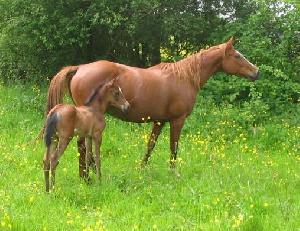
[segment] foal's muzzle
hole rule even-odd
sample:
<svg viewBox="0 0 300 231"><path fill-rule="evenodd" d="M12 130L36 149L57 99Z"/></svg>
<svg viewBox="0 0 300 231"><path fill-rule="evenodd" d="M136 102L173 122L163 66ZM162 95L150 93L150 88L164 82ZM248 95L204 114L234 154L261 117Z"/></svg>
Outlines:
<svg viewBox="0 0 300 231"><path fill-rule="evenodd" d="M127 113L130 108L130 104L126 101L127 102L123 105L121 107L122 112L126 113L126 111Z"/></svg>

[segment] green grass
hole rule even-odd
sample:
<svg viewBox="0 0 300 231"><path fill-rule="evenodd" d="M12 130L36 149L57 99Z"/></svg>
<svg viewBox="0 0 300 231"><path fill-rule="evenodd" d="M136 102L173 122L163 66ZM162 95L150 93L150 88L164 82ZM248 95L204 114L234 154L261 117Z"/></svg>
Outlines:
<svg viewBox="0 0 300 231"><path fill-rule="evenodd" d="M78 163L75 140L70 144L57 169L57 179L55 191L49 194L45 194L42 166L44 147L42 142L33 142L43 123L43 107L46 89L30 86L5 87L0 85L0 177L0 230L223 230L300 230L300 138L299 113L291 113L281 117L273 117L257 127L255 136L251 127L239 119L240 109L232 107L221 107L211 106L203 100L198 101L197 109L188 119L182 134L176 172L168 169L169 147L168 126L164 129L148 166L143 170L139 170L139 162L143 155L146 147L146 140L151 128L148 124L141 125L125 123L109 117L101 149L103 160L103 178L100 186L92 173L92 183L88 185L78 177Z"/></svg>

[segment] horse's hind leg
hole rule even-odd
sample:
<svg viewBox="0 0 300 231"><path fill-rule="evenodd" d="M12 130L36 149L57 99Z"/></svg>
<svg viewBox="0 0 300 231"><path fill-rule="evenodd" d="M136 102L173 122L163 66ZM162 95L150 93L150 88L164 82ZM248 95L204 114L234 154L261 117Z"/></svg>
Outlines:
<svg viewBox="0 0 300 231"><path fill-rule="evenodd" d="M55 171L57 166L59 162L59 159L64 152L71 139L72 138L60 138L59 141L58 145L56 150L50 158L50 162L51 178L51 189L54 186L55 182Z"/></svg>
<svg viewBox="0 0 300 231"><path fill-rule="evenodd" d="M152 131L150 137L148 141L147 150L147 151L144 156L142 161L141 166L144 167L147 163L151 155L151 153L154 148L159 135L160 135L161 132L163 127L164 127L165 123L155 122L154 121Z"/></svg>
<svg viewBox="0 0 300 231"><path fill-rule="evenodd" d="M79 138L77 142L78 149L79 155L80 153L79 160L79 176L82 178L88 178L88 176L85 170L86 170L86 163L85 161L86 153L85 138ZM94 162L93 158L91 158L90 162Z"/></svg>

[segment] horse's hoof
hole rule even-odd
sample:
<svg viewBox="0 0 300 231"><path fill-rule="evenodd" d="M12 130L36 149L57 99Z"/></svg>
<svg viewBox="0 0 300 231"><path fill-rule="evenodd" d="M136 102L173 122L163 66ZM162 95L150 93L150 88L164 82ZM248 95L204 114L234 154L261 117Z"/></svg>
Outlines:
<svg viewBox="0 0 300 231"><path fill-rule="evenodd" d="M96 166L97 165L94 164L90 165L90 166L94 174L95 173L96 175Z"/></svg>
<svg viewBox="0 0 300 231"><path fill-rule="evenodd" d="M175 170L176 168L176 167L175 163L171 163L170 166L170 170Z"/></svg>
<svg viewBox="0 0 300 231"><path fill-rule="evenodd" d="M84 182L85 180L86 184L91 184L92 181L90 177L88 176L86 177L84 177Z"/></svg>
<svg viewBox="0 0 300 231"><path fill-rule="evenodd" d="M141 159L140 165L140 169L144 169L148 164L148 161L142 160Z"/></svg>

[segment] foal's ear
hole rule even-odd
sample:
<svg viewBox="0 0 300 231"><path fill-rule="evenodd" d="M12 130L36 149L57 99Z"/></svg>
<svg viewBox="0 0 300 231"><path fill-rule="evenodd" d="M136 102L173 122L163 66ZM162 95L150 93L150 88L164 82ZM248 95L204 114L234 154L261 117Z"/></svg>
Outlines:
<svg viewBox="0 0 300 231"><path fill-rule="evenodd" d="M225 53L225 55L229 53L228 52L234 49L233 47L234 41L234 37L231 37L226 44Z"/></svg>
<svg viewBox="0 0 300 231"><path fill-rule="evenodd" d="M114 87L117 83L119 79L119 76L118 76L112 80L113 82Z"/></svg>
<svg viewBox="0 0 300 231"><path fill-rule="evenodd" d="M111 88L117 86L117 82L119 77L118 77L116 78L115 78L109 81L106 85L107 88Z"/></svg>
<svg viewBox="0 0 300 231"><path fill-rule="evenodd" d="M108 86L109 88L113 86L114 84L114 79L111 80L105 84L107 88Z"/></svg>

